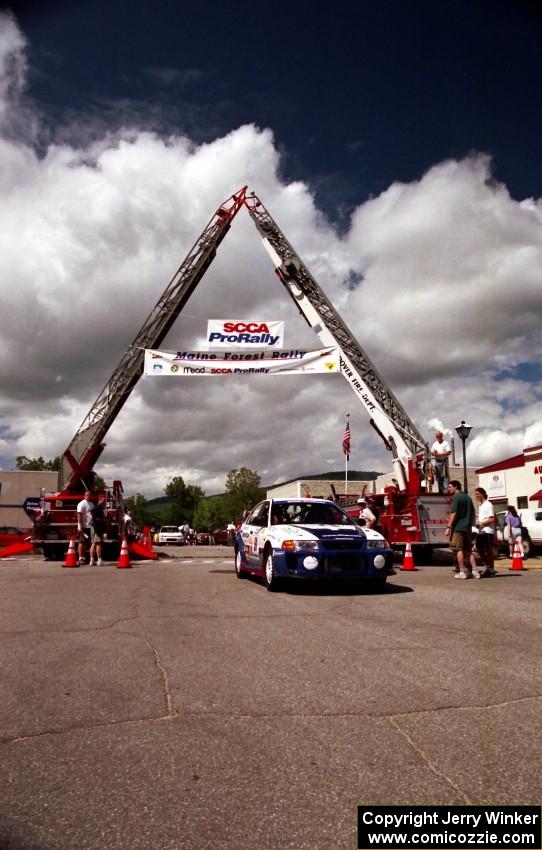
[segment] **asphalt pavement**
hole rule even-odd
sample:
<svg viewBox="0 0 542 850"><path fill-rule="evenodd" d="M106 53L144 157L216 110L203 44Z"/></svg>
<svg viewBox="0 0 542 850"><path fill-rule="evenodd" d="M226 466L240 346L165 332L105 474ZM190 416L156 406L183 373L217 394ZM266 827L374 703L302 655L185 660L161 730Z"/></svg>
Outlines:
<svg viewBox="0 0 542 850"><path fill-rule="evenodd" d="M396 574L382 593L366 592L356 586L299 584L274 595L253 579L238 580L233 571L233 552L226 547L171 547L158 562L139 562L121 571L114 565L70 569L32 557L0 561L2 657L0 715L0 850L301 850L355 850L357 804L540 804L542 780L536 767L542 756L542 676L540 630L542 558L527 561L523 572L510 572L508 559L499 559L497 578L455 582L448 563Z"/></svg>

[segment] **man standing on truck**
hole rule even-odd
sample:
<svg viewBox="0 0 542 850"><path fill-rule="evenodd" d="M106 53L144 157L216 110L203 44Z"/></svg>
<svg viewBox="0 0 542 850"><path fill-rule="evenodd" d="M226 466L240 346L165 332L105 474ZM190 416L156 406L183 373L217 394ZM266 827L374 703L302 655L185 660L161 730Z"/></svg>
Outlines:
<svg viewBox="0 0 542 850"><path fill-rule="evenodd" d="M79 564L83 566L86 562L86 551L91 542L92 512L95 506L91 500L92 494L90 490L86 490L84 494L84 499L79 502L77 506L77 517L79 541L78 551L79 557Z"/></svg>
<svg viewBox="0 0 542 850"><path fill-rule="evenodd" d="M448 467L451 450L450 445L444 440L443 433L437 430L435 433L435 441L431 449L432 463L440 495L447 493L449 471Z"/></svg>

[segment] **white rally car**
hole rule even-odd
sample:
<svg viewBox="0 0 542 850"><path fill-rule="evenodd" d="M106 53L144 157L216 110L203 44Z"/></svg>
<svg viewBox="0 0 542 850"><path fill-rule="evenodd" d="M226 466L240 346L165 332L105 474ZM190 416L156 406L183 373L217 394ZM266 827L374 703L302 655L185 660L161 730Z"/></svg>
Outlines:
<svg viewBox="0 0 542 850"><path fill-rule="evenodd" d="M184 545L185 541L185 534L176 526L162 526L158 533L157 543L160 545L165 545L169 544L176 545Z"/></svg>
<svg viewBox="0 0 542 850"><path fill-rule="evenodd" d="M237 532L235 544L235 569L238 577L243 578L249 573L262 577L269 591L277 590L284 578L311 579L338 578L360 578L376 586L383 586L388 576L394 574L392 551L384 537L378 532L361 527L333 501L320 499L279 499L262 501L252 510Z"/></svg>

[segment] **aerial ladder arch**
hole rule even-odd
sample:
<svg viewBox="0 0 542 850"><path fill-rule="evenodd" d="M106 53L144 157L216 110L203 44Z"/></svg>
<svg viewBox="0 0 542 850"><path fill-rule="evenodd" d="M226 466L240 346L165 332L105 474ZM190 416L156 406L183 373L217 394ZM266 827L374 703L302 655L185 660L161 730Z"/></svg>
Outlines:
<svg viewBox="0 0 542 850"><path fill-rule="evenodd" d="M420 539L419 509L414 501L421 491L420 471L429 451L423 437L337 311L256 194L244 186L220 205L172 278L96 399L62 456L59 477L59 492L48 497L37 526L43 539L65 542L73 532L75 504L85 489L93 489L94 467L105 446L105 437L144 371L144 350L159 347L213 261L220 245L241 208L245 206L272 260L277 275L299 311L325 347L333 346L338 350L341 372L368 414L370 422L392 454L397 483L395 490L404 496L400 505L395 495L386 496L390 517L394 510L404 528L406 515L412 517L408 531L413 542ZM60 515L67 505L71 516ZM53 506L60 506L53 517Z"/></svg>

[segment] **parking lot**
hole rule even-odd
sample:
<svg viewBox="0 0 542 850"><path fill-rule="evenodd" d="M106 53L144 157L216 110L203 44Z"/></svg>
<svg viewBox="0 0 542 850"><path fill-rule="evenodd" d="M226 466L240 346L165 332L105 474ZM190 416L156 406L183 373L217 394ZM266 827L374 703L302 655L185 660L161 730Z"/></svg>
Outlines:
<svg viewBox="0 0 542 850"><path fill-rule="evenodd" d="M356 804L540 804L542 781L536 767L542 756L542 666L540 662L540 608L542 596L542 557L527 561L523 572L509 572L507 559L497 561L498 577L478 581L454 582L449 562L395 575L383 593L366 593L357 586L295 585L285 593L271 594L255 581L235 578L232 553L224 547L167 549L168 558L117 571L115 565L69 569L33 558L0 561L3 698L0 702L2 803L0 837L1 850L286 850L353 850L356 846Z"/></svg>

